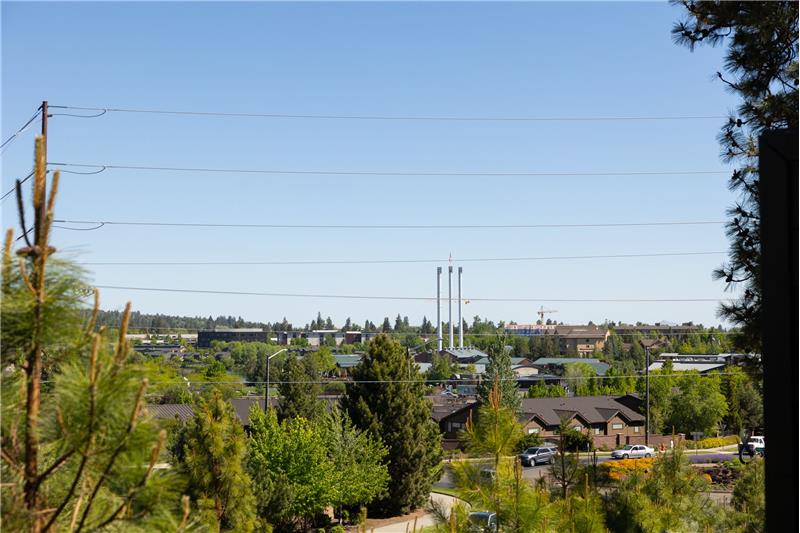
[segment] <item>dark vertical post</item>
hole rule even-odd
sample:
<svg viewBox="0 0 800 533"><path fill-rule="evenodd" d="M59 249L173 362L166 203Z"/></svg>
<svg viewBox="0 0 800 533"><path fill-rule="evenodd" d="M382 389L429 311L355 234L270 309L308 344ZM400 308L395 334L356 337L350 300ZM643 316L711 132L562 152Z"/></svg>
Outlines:
<svg viewBox="0 0 800 533"><path fill-rule="evenodd" d="M759 188L761 227L762 355L764 386L764 403L765 437L769 437L769 458L765 461L766 479L766 531L795 531L799 530L797 513L792 511L798 502L798 464L797 441L786 428L787 421L793 428L798 419L798 223L798 134L796 129L765 131L759 139Z"/></svg>
<svg viewBox="0 0 800 533"><path fill-rule="evenodd" d="M268 410L270 405L270 400L269 396L270 392L270 362L271 356L267 355L267 368L265 388L265 401L264 410L265 414Z"/></svg>
<svg viewBox="0 0 800 533"><path fill-rule="evenodd" d="M650 349L649 345L645 347L646 355L646 366L645 370L646 384L646 414L645 437L645 445L649 445L650 421L650 396L649 377L650 355Z"/></svg>

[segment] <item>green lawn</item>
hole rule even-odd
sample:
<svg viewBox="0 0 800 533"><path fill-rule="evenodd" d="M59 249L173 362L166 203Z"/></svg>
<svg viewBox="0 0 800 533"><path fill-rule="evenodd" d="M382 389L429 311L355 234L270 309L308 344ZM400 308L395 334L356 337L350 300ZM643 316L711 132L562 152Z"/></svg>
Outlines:
<svg viewBox="0 0 800 533"><path fill-rule="evenodd" d="M458 498L460 498L458 491L454 489L449 488L433 487L431 490L431 492L447 495L452 496Z"/></svg>

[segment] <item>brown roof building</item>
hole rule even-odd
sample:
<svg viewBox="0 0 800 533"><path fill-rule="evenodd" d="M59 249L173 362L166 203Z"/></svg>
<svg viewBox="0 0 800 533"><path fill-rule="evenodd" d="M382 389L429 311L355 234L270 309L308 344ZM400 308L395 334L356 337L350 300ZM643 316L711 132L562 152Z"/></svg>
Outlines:
<svg viewBox="0 0 800 533"><path fill-rule="evenodd" d="M609 334L608 328L592 325L579 325L575 326L567 325L560 325L555 328L555 333L558 337L559 345L559 352L563 355L576 355L582 357L588 356L593 353L602 351Z"/></svg>

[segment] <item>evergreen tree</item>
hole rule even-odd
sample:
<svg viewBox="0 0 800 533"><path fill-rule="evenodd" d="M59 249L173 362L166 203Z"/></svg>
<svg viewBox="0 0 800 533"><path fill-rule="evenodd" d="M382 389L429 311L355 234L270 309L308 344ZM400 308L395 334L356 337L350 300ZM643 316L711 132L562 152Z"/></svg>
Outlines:
<svg viewBox="0 0 800 533"><path fill-rule="evenodd" d="M403 321L400 315L401 314L398 314L395 320L395 322L393 330L396 332L401 332L404 330L403 325Z"/></svg>
<svg viewBox="0 0 800 533"><path fill-rule="evenodd" d="M756 458L745 466L739 478L734 485L731 504L736 512L731 518L730 530L738 530L744 533L761 533L765 531L765 480L764 461Z"/></svg>
<svg viewBox="0 0 800 533"><path fill-rule="evenodd" d="M178 507L175 474L154 471L166 437L144 413L144 399L147 383L141 371L129 363L126 335L130 314L130 303L123 312L116 344L109 342L104 329L97 331L96 320L99 310L99 293L94 290L94 305L85 328L80 325L80 304L90 293L78 267L58 260L49 239L60 172L54 172L48 195L44 137L37 137L33 173L33 224L23 228L25 245L12 256L13 231L6 232L2 261L1 336L3 376L0 410L3 488L0 492L3 530L20 531L131 529L175 530L187 526L188 501L184 500L184 519L180 525L170 514ZM24 211L22 197L17 205ZM42 391L48 396L42 404Z"/></svg>
<svg viewBox="0 0 800 533"><path fill-rule="evenodd" d="M513 371L510 356L505 349L503 339L497 338L489 348L489 363L486 367L482 380L478 387L479 398L482 404L488 404L490 395L496 381L499 385L499 391L501 404L515 412L519 411L521 403L516 373Z"/></svg>
<svg viewBox="0 0 800 533"><path fill-rule="evenodd" d="M385 317L382 325L381 330L383 333L387 333L392 332L392 327L388 317Z"/></svg>
<svg viewBox="0 0 800 533"><path fill-rule="evenodd" d="M741 328L741 335L735 338L738 349L760 353L761 293L760 217L758 199L758 136L768 128L798 128L798 2L702 2L686 0L678 3L686 9L685 20L676 24L672 32L677 43L688 46L690 50L701 44L716 45L727 42L728 48L724 67L730 80L717 71L718 78L743 101L736 116L731 116L719 135L725 161L738 161L741 166L733 172L729 187L739 195L739 202L729 210L731 218L726 227L731 243L729 261L713 272L716 278L724 281L729 289L744 285L743 298L720 305L719 314Z"/></svg>
<svg viewBox="0 0 800 533"><path fill-rule="evenodd" d="M621 482L619 488L611 494L606 506L607 515L606 524L612 531L629 532L660 531L692 532L701 531L719 531L722 525L720 510L707 496L708 484L689 462L679 446L657 458L647 478L640 474L633 474Z"/></svg>
<svg viewBox="0 0 800 533"><path fill-rule="evenodd" d="M367 354L352 372L354 382L341 401L356 427L366 430L376 439L381 439L388 449L386 461L390 476L387 495L376 501L370 506L373 511L387 515L402 514L425 503L433 481L437 480L440 473L439 463L441 454L439 427L430 419L431 405L425 398L425 389L419 373L401 345L386 335L378 335L369 345ZM380 383L358 383L376 381Z"/></svg>
<svg viewBox="0 0 800 533"><path fill-rule="evenodd" d="M278 411L278 418L282 420L300 417L310 420L315 420L324 411L324 406L318 397L322 390L319 381L319 374L315 366L313 356L308 356L302 359L295 357L288 357L281 367L281 382L278 387L281 396Z"/></svg>
<svg viewBox="0 0 800 533"><path fill-rule="evenodd" d="M189 490L196 502L203 521L215 530L243 532L253 531L255 524L255 503L250 478L244 468L246 445L244 431L230 405L218 390L214 390L209 399L201 399L195 409L196 416L187 424L182 466L189 479Z"/></svg>

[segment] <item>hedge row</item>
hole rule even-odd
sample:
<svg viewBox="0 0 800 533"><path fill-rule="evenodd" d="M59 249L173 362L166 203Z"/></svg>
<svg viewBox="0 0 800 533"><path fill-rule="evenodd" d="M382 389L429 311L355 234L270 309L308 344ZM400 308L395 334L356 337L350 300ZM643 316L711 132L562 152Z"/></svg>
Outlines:
<svg viewBox="0 0 800 533"><path fill-rule="evenodd" d="M705 449L737 444L741 442L737 434L724 437L707 438L699 441L687 443L687 448L694 449L695 447L698 449Z"/></svg>

